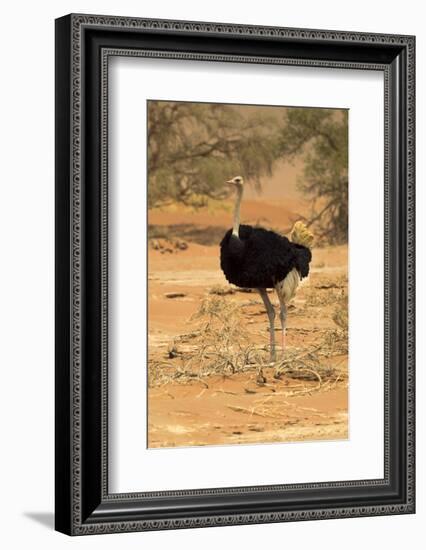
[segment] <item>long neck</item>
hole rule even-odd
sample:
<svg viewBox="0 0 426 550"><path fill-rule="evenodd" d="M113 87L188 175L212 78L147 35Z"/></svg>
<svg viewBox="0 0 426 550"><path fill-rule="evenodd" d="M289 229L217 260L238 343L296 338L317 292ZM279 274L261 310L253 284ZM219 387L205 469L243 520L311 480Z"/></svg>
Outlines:
<svg viewBox="0 0 426 550"><path fill-rule="evenodd" d="M234 209L233 222L233 229L232 234L235 236L239 237L240 215L240 210L243 193L243 189L240 185L237 189L236 200Z"/></svg>

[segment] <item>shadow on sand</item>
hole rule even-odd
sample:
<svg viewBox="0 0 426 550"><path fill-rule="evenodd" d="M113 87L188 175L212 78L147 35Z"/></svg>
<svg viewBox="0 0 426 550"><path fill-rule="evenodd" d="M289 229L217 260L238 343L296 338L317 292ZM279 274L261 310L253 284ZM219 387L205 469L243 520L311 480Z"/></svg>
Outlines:
<svg viewBox="0 0 426 550"><path fill-rule="evenodd" d="M208 226L203 226L192 224L176 224L172 225L148 225L148 238L178 238L201 245L219 245L224 235L229 228L228 227Z"/></svg>

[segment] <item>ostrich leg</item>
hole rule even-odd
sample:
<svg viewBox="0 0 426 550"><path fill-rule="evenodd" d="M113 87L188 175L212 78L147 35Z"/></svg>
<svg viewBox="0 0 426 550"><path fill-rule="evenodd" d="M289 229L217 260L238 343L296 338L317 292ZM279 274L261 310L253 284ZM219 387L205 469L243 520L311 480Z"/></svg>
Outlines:
<svg viewBox="0 0 426 550"><path fill-rule="evenodd" d="M283 298L280 294L281 293L277 292L280 304L280 314L281 328L282 350L282 357L284 358L285 349L286 341L286 326L287 310L287 306Z"/></svg>
<svg viewBox="0 0 426 550"><path fill-rule="evenodd" d="M272 363L276 360L275 339L275 331L274 326L275 314L275 310L271 302L265 289L257 289L264 303L267 313L269 321L270 341L270 359Z"/></svg>

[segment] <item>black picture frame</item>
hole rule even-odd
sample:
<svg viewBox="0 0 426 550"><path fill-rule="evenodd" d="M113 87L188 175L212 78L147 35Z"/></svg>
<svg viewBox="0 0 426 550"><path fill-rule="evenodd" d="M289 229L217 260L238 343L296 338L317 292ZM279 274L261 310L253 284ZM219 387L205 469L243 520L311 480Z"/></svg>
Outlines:
<svg viewBox="0 0 426 550"><path fill-rule="evenodd" d="M414 272L415 38L411 36L271 27L72 14L56 20L56 409L55 447L56 457L56 530L71 535L77 535L241 524L415 513L414 393ZM107 444L108 440L107 409L108 400L107 355L107 168L105 144L108 107L106 90L108 61L110 55L138 55L167 58L345 68L383 70L385 85L385 134L384 147L385 169L385 342L384 479L371 480L191 490L148 493L112 494L108 493Z"/></svg>

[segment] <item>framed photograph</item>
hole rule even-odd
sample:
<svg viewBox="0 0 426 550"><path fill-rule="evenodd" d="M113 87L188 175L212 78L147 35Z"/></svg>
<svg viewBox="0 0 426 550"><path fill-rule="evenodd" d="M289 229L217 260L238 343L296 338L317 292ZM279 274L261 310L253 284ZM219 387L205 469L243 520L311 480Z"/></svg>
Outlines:
<svg viewBox="0 0 426 550"><path fill-rule="evenodd" d="M56 530L73 535L415 513L414 391L414 320L415 38L406 36L73 14L56 21Z"/></svg>

